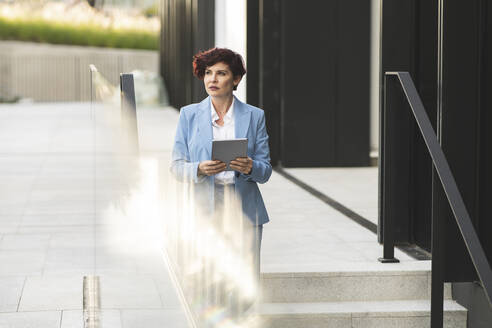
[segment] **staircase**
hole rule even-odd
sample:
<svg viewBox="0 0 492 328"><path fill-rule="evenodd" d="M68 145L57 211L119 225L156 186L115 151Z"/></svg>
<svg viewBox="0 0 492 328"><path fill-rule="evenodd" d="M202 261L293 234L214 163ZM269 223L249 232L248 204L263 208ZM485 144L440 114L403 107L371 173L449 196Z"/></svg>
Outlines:
<svg viewBox="0 0 492 328"><path fill-rule="evenodd" d="M400 264L382 264L368 269L363 267L359 270L332 272L266 272L262 274L262 300L258 309L265 328L318 328L322 327L337 328L423 328L430 327L430 305L431 275L429 269L422 269ZM444 328L466 328L467 310L451 299L451 285L446 283L444 298Z"/></svg>

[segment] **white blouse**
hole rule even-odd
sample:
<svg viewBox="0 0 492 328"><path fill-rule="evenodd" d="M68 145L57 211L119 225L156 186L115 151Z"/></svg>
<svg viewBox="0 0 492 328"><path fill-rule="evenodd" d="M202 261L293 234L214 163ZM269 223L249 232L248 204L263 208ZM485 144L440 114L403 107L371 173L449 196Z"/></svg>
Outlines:
<svg viewBox="0 0 492 328"><path fill-rule="evenodd" d="M215 122L220 119L211 100L210 101L211 115L212 119L213 133L213 140L220 140L235 139L235 131L234 108L234 98L224 118L224 124L222 127ZM215 175L215 183L222 184L234 184L234 171L224 171Z"/></svg>

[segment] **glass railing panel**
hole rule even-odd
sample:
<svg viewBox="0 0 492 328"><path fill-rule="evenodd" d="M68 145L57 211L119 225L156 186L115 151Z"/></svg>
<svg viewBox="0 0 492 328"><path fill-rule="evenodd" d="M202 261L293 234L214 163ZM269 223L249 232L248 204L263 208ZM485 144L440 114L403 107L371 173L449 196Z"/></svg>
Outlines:
<svg viewBox="0 0 492 328"><path fill-rule="evenodd" d="M167 326L171 323L177 327L190 327L190 320L187 316L178 283L172 273L166 255L164 239L166 235L165 219L167 208L164 190L168 178L169 150L164 141L161 146L152 139L160 136L148 131L156 127L154 123L162 115L159 108L149 109L139 108L137 116L133 75L124 73L121 77L122 86L112 85L96 68L92 66L92 111L94 138L95 200L95 265L93 274L99 281L99 321L109 320L115 315L116 311L120 313L122 321L141 322L156 326ZM86 319L90 319L92 315L86 312Z"/></svg>

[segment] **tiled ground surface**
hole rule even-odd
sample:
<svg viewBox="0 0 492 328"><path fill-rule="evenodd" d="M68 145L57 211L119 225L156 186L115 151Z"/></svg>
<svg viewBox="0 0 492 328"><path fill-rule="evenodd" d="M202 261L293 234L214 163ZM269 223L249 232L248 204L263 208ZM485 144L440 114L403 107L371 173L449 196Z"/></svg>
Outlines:
<svg viewBox="0 0 492 328"><path fill-rule="evenodd" d="M166 175L178 113L172 109L143 109L138 112L140 145L143 164L122 153L121 140L117 127L98 106L91 113L90 104L68 103L64 104L0 105L0 253L0 327L21 327L52 328L82 327L82 281L85 274L97 274L101 279L102 324L104 328L161 327L187 327L186 321L158 247L151 241L159 227L149 210L156 201L140 197L153 188L154 173ZM260 186L272 221L265 226L262 250L262 271L275 272L384 269L376 260L383 252L374 235L279 175L274 173L269 182ZM371 168L356 171L332 169L291 170L293 174L369 219L374 220L376 205L375 171ZM397 250L395 255L402 261L401 266L420 265Z"/></svg>
<svg viewBox="0 0 492 328"><path fill-rule="evenodd" d="M134 191L138 178L135 174L138 162L123 153L118 133L99 111L95 122L92 118L90 104L36 104L20 106L0 106L0 232L0 327L53 328L83 327L82 314L82 284L84 275L94 274L100 276L102 319L103 327L186 327L187 323L169 276L160 251L147 245L136 248L139 238L130 234L136 223L121 211L138 191ZM143 124L141 140L144 156L165 157L174 131L175 115L171 110L157 111L143 111L139 122ZM158 128L160 132L157 138L154 133ZM93 110L103 111L103 106Z"/></svg>
<svg viewBox="0 0 492 328"><path fill-rule="evenodd" d="M361 167L359 168L290 168L285 170L290 174L333 199L347 207L361 216L376 224L378 219L377 207L378 189L378 167ZM353 197L357 195L360 197Z"/></svg>

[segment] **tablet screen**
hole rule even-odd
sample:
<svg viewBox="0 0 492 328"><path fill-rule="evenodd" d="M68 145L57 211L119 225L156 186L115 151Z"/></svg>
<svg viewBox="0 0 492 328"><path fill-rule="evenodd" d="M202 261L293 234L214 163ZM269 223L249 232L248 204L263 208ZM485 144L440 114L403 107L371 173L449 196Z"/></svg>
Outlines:
<svg viewBox="0 0 492 328"><path fill-rule="evenodd" d="M238 157L247 157L247 138L237 138L239 139L219 140L212 140L212 160L219 160L227 164L226 171L233 171L229 166L230 161Z"/></svg>

